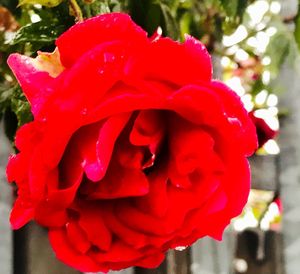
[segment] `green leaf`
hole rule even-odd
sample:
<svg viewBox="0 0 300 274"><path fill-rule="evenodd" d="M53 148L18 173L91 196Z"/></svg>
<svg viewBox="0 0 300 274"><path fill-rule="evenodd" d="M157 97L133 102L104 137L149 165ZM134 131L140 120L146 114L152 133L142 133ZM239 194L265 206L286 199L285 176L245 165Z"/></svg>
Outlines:
<svg viewBox="0 0 300 274"><path fill-rule="evenodd" d="M15 16L15 13L19 13L21 11L17 10L18 0L0 0L0 6L3 6L10 10Z"/></svg>
<svg viewBox="0 0 300 274"><path fill-rule="evenodd" d="M291 40L288 32L277 32L271 39L268 46L266 50L266 55L270 57L272 61L268 68L273 75L277 75L278 72L285 59L288 55L291 48Z"/></svg>
<svg viewBox="0 0 300 274"><path fill-rule="evenodd" d="M43 6L49 7L53 7L57 6L63 1L65 0L20 0L19 2L19 6L27 4L31 4L31 5L35 4L39 4Z"/></svg>
<svg viewBox="0 0 300 274"><path fill-rule="evenodd" d="M171 8L170 10L171 2L166 5L163 1L151 0L142 0L144 1L136 0L129 0L129 12L135 22L148 32L150 36L155 32L158 27L162 27L164 35L172 37L174 39L179 39L179 27L178 22L175 18L175 14L173 14Z"/></svg>
<svg viewBox="0 0 300 274"><path fill-rule="evenodd" d="M262 81L261 77L258 77L260 78L255 81L253 86L252 87L251 92L252 96L255 96L256 95L264 89L266 88Z"/></svg>
<svg viewBox="0 0 300 274"><path fill-rule="evenodd" d="M0 115L3 115L4 125L4 129L7 136L11 141L13 141L17 127L19 127L33 119L30 108L29 104L21 90L20 86L18 85L9 88L2 85L0 87Z"/></svg>
<svg viewBox="0 0 300 274"><path fill-rule="evenodd" d="M154 33L157 29L159 27L163 27L162 24L163 23L162 21L163 19L161 10L159 5L153 4L151 4L148 9L147 11L146 18L148 18L145 23L146 29L147 29L149 34L150 34Z"/></svg>
<svg viewBox="0 0 300 274"><path fill-rule="evenodd" d="M247 7L249 4L249 0L239 0L238 3L236 15L240 18L240 22L243 18L243 16Z"/></svg>
<svg viewBox="0 0 300 274"><path fill-rule="evenodd" d="M52 23L41 21L39 22L30 24L23 27L18 30L14 38L10 41L9 42L10 45L15 45L21 43L35 43L37 42L45 45L53 43L58 36L65 30L65 26L64 25L60 25L56 23Z"/></svg>
<svg viewBox="0 0 300 274"><path fill-rule="evenodd" d="M228 17L235 17L237 13L238 5L239 5L238 2L240 1L236 0L222 0L220 1L222 6L223 7L225 12Z"/></svg>
<svg viewBox="0 0 300 274"><path fill-rule="evenodd" d="M2 84L0 86L0 113L2 113L4 112L6 108L10 106L10 98L12 97L14 90L14 88L10 88Z"/></svg>
<svg viewBox="0 0 300 274"><path fill-rule="evenodd" d="M193 19L191 13L187 12L185 13L184 13L180 20L180 25L181 39L184 40L184 34L189 33L190 33L190 28L192 20Z"/></svg>
<svg viewBox="0 0 300 274"><path fill-rule="evenodd" d="M18 122L18 126L20 126L31 121L32 121L33 117L32 116L30 105L27 100L20 87L21 86L16 86L13 91L13 95L11 98L11 109L16 115Z"/></svg>
<svg viewBox="0 0 300 274"><path fill-rule="evenodd" d="M101 14L108 13L111 11L108 3L106 2L108 1L91 1L91 3L86 3L81 1L77 1L80 6L84 14L84 17L87 18Z"/></svg>
<svg viewBox="0 0 300 274"><path fill-rule="evenodd" d="M240 21L237 21L237 23L241 21L242 18L246 8L249 5L248 0L220 0L220 3L224 10L226 14L226 16L228 16L231 21L237 18Z"/></svg>
<svg viewBox="0 0 300 274"><path fill-rule="evenodd" d="M164 21L164 28L167 35L176 40L177 39L179 39L179 27L177 21L173 15L172 14L170 8L166 4L160 3L160 6L162 13Z"/></svg>

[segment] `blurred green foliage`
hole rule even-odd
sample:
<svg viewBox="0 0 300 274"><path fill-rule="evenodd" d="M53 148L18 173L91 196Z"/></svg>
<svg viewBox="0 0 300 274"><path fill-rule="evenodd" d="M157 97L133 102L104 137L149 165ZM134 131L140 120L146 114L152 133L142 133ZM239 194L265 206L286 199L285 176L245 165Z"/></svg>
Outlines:
<svg viewBox="0 0 300 274"><path fill-rule="evenodd" d="M60 4L63 0L20 0L19 2L19 6L27 4L38 4L48 7L54 7Z"/></svg>

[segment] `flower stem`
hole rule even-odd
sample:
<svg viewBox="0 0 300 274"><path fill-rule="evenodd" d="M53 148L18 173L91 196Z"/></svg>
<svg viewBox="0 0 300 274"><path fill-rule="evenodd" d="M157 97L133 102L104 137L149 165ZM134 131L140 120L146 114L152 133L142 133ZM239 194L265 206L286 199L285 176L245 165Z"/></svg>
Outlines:
<svg viewBox="0 0 300 274"><path fill-rule="evenodd" d="M77 0L69 0L70 10L71 14L75 17L76 22L80 22L83 21L83 17L82 12L77 2L75 1Z"/></svg>

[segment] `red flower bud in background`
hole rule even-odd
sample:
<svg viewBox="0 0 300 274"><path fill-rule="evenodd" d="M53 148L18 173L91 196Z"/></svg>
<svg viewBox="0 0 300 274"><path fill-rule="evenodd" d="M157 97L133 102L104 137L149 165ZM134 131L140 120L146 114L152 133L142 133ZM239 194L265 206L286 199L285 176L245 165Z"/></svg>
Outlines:
<svg viewBox="0 0 300 274"><path fill-rule="evenodd" d="M256 128L256 130L258 141L258 146L259 148L263 146L266 142L272 139L277 135L278 131L271 128L264 119L256 116L255 115L254 111L249 112L249 116L252 120Z"/></svg>

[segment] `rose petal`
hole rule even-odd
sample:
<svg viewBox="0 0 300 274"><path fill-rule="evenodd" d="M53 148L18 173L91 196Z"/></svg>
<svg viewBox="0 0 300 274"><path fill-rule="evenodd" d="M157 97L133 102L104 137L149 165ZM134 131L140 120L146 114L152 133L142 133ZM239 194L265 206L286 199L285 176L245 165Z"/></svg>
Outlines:
<svg viewBox="0 0 300 274"><path fill-rule="evenodd" d="M44 122L44 135L40 142L45 156L43 160L48 167L52 168L58 163L69 140L74 132L84 125L94 123L88 120L94 120L98 122L104 119L95 119L94 112L95 107L106 93L118 80L118 75L122 68L116 69L117 63L122 62L117 60L111 63L105 63L105 54L104 50L107 50L105 46L101 45L82 56L72 68L63 72L57 79L58 86L57 91L60 95L51 97L43 107L41 118L45 115ZM55 141L54 132L60 132L59 139ZM107 75L101 74L104 64ZM117 74L112 78L112 73ZM90 92L81 92L85 90Z"/></svg>
<svg viewBox="0 0 300 274"><path fill-rule="evenodd" d="M10 218L10 222L13 229L18 229L20 228L33 219L34 213L34 208L22 200L22 197L19 197L15 202L13 208L11 212Z"/></svg>
<svg viewBox="0 0 300 274"><path fill-rule="evenodd" d="M136 198L135 203L136 206L142 211L148 214L154 215L156 217L163 218L166 214L169 207L168 197L167 192L167 176L161 171L158 175L154 175L149 178L149 185L150 187L148 195Z"/></svg>
<svg viewBox="0 0 300 274"><path fill-rule="evenodd" d="M126 74L128 77L132 77L148 79L153 79L165 82L167 84L176 84L182 86L200 81L211 81L212 69L210 57L204 45L192 37L187 35L185 42L181 44L173 41L169 38L163 38L153 41L149 46L145 48L141 55L137 54L136 55L127 66L126 70Z"/></svg>
<svg viewBox="0 0 300 274"><path fill-rule="evenodd" d="M121 132L125 126L131 116L131 113L125 113L113 117L108 119L103 125L100 131L99 138L98 138L96 151L98 160L100 164L103 168L101 174L94 178L95 181L103 178L108 167L109 162L113 151L114 145Z"/></svg>
<svg viewBox="0 0 300 274"><path fill-rule="evenodd" d="M119 220L120 220L130 228L147 234L160 236L169 234L173 232L173 228L165 222L165 219L159 219L155 217L138 210L138 209L128 203L129 202L123 201L125 202L120 202L116 203L116 210L115 214L116 214Z"/></svg>
<svg viewBox="0 0 300 274"><path fill-rule="evenodd" d="M94 261L89 256L81 254L75 250L69 242L66 232L62 229L49 229L49 239L52 247L58 259L59 259L66 264L83 272L89 272L108 271L108 269L103 268Z"/></svg>
<svg viewBox="0 0 300 274"><path fill-rule="evenodd" d="M100 249L105 251L109 250L112 242L112 235L104 221L102 212L101 205L94 203L82 203L77 206L76 209L79 213L79 217L78 224L86 234L87 238L92 244L96 246Z"/></svg>
<svg viewBox="0 0 300 274"><path fill-rule="evenodd" d="M91 246L91 244L88 240L83 230L79 227L77 223L71 221L66 224L66 229L67 237L69 238L69 242L74 248L74 249L83 254L84 254L88 251Z"/></svg>
<svg viewBox="0 0 300 274"><path fill-rule="evenodd" d="M53 204L49 203L46 201L42 201L35 207L34 218L36 222L43 226L48 227L59 227L63 226L67 223L68 219L67 214L65 210L57 209L53 208Z"/></svg>
<svg viewBox="0 0 300 274"><path fill-rule="evenodd" d="M227 161L226 170L223 185L225 191L228 197L228 202L227 207L230 213L231 218L238 216L241 212L248 199L250 188L250 167L248 162L246 158L236 155L232 155L230 160Z"/></svg>
<svg viewBox="0 0 300 274"><path fill-rule="evenodd" d="M120 239L129 245L131 245L137 248L141 248L145 246L146 245L148 240L146 235L142 233L135 230L131 229L124 224L115 216L113 206L112 204L108 205L107 205L103 211L103 217L109 228L112 232L120 237Z"/></svg>
<svg viewBox="0 0 300 274"><path fill-rule="evenodd" d="M18 182L18 184L21 184L21 182L27 181L28 167L28 161L27 157L23 157L26 155L22 154L13 154L9 156L9 160L6 168L6 172L7 178L9 182Z"/></svg>
<svg viewBox="0 0 300 274"><path fill-rule="evenodd" d="M218 126L223 126L226 121L224 114L224 108L220 99L214 91L204 86L196 85L187 85L172 94L168 98L169 103L168 108L173 110L186 119L193 123L197 125L206 125L211 128L218 128Z"/></svg>
<svg viewBox="0 0 300 274"><path fill-rule="evenodd" d="M87 198L96 200L99 199L112 199L128 197L141 196L146 195L149 190L149 184L146 176L141 170L135 169L124 168L118 165L109 168L108 173L103 179L94 186L90 184L83 191L87 194Z"/></svg>
<svg viewBox="0 0 300 274"><path fill-rule="evenodd" d="M250 118L249 120L248 114L242 103L240 98L237 94L224 84L217 81L212 81L212 88L220 97L224 106L226 113L229 118L233 117L238 120L241 124L240 129L239 127L240 133L236 134L236 138L235 143L237 143L244 148L245 154L247 156L251 155L257 147L257 140L255 127Z"/></svg>
<svg viewBox="0 0 300 274"><path fill-rule="evenodd" d="M10 67L18 80L23 91L31 105L31 109L32 113L36 116L40 111L42 107L49 97L54 91L54 87L55 83L54 78L51 77L47 71L41 70L41 68L35 65L36 60L32 58L23 55L17 54L11 54L7 61Z"/></svg>
<svg viewBox="0 0 300 274"><path fill-rule="evenodd" d="M119 240L113 242L108 252L96 252L92 254L92 258L96 260L100 263L111 263L116 262L118 263L131 261L136 260L144 256L143 252L140 251L136 249L131 248L130 246Z"/></svg>
<svg viewBox="0 0 300 274"><path fill-rule="evenodd" d="M85 53L97 45L110 41L122 41L133 44L145 43L147 40L147 34L139 27L135 24L127 14L117 13L110 13L108 14L104 14L88 19L81 23L78 23L60 36L56 41L56 45L58 46L61 56L62 63L67 67L71 66ZM81 43L78 43L78 39L80 39Z"/></svg>
<svg viewBox="0 0 300 274"><path fill-rule="evenodd" d="M68 148L64 155L64 159L61 163L65 163L61 173L66 174L71 174L74 167L78 169L83 168L88 178L92 181L96 182L102 179L105 175L114 148L115 142L122 130L125 126L130 117L131 113L125 113L110 118L103 122L100 122L80 128L74 135L68 146ZM77 162L72 164L75 160Z"/></svg>
<svg viewBox="0 0 300 274"><path fill-rule="evenodd" d="M149 110L140 111L140 112L135 120L129 137L130 141L133 145L140 146L149 146L150 153L154 154L162 140L165 130L164 123L164 119L159 111Z"/></svg>

